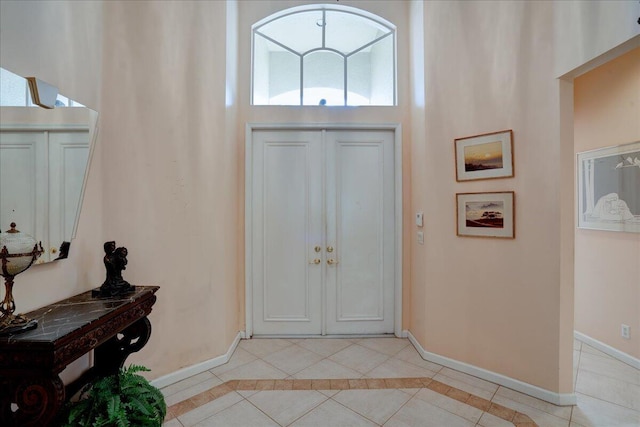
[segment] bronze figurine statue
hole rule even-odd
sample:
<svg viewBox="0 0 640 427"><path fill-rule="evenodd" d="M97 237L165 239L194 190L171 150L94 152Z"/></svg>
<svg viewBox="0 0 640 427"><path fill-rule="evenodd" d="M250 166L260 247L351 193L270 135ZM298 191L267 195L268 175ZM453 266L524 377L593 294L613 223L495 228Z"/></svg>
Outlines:
<svg viewBox="0 0 640 427"><path fill-rule="evenodd" d="M116 241L109 241L104 243L104 247L105 255L103 259L106 270L106 279L100 288L93 291L93 296L111 297L132 293L136 288L123 279L122 275L122 271L126 269L128 250L124 247L116 247Z"/></svg>
<svg viewBox="0 0 640 427"><path fill-rule="evenodd" d="M60 247L58 252L59 254L57 258L55 258L55 260L59 260L68 258L70 247L70 242L68 241L63 241Z"/></svg>

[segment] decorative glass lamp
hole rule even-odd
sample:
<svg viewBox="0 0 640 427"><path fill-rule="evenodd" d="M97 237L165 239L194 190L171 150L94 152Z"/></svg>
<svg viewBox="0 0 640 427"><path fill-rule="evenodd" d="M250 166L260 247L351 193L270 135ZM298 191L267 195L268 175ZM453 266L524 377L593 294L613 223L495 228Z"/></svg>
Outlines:
<svg viewBox="0 0 640 427"><path fill-rule="evenodd" d="M26 331L34 328L38 325L36 320L31 320L21 315L13 315L16 308L12 292L14 281L14 277L18 274L28 269L39 256L44 252L41 244L37 243L35 239L29 235L17 231L15 223L11 223L11 229L4 233L0 233L0 275L5 278L5 288L6 290L3 302L0 306L0 335L14 334Z"/></svg>

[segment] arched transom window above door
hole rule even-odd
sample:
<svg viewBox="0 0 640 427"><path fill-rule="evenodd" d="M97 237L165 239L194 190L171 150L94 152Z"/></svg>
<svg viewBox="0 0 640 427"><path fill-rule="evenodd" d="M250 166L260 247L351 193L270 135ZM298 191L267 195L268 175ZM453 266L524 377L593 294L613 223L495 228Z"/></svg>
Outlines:
<svg viewBox="0 0 640 427"><path fill-rule="evenodd" d="M285 10L265 18L252 26L252 105L265 105L390 106L396 105L396 27L380 17L356 8L333 5L310 5Z"/></svg>

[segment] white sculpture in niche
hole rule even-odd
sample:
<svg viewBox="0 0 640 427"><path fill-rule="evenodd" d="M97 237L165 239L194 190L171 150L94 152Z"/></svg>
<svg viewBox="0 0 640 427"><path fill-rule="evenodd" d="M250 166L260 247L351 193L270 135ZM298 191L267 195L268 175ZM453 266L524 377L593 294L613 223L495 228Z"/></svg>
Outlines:
<svg viewBox="0 0 640 427"><path fill-rule="evenodd" d="M617 193L611 193L604 196L599 199L590 215L591 218L596 219L622 221L633 220L634 216L631 212L627 204L624 200L620 199Z"/></svg>

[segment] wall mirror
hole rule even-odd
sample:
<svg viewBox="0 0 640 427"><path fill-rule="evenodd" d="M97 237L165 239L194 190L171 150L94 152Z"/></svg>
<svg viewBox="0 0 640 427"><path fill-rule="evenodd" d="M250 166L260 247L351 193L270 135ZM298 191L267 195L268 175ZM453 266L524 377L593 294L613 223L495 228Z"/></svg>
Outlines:
<svg viewBox="0 0 640 427"><path fill-rule="evenodd" d="M66 258L76 231L92 149L96 135L98 113L62 95L57 96L54 109L41 108L33 104L27 80L5 69L0 67L0 229L6 232L15 221L18 230L29 234L42 243L45 252L36 263L43 263Z"/></svg>

